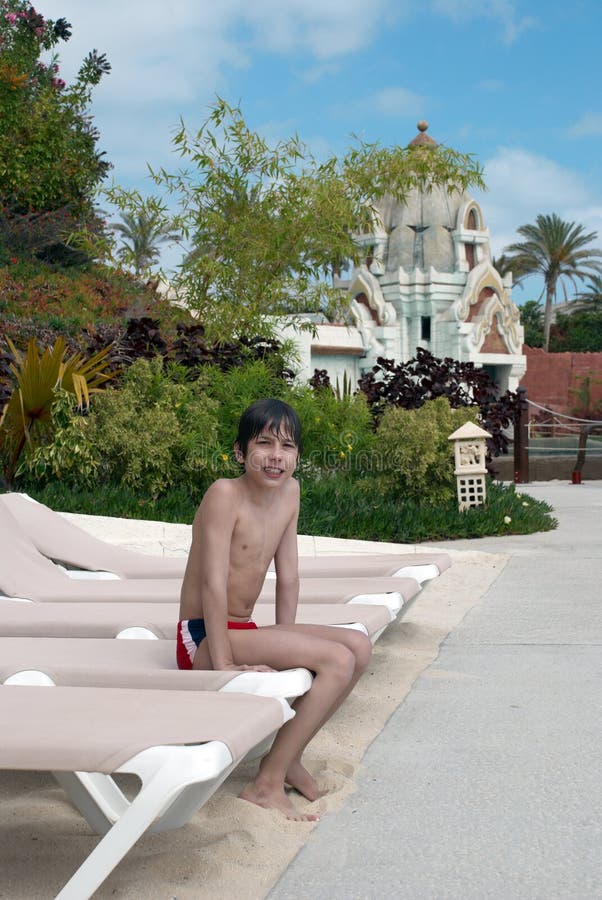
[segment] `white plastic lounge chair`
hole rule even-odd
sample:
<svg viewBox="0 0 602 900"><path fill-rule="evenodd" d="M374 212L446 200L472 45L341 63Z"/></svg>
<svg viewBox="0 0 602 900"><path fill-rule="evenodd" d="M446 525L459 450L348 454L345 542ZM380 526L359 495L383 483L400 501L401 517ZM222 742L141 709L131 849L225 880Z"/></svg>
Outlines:
<svg viewBox="0 0 602 900"><path fill-rule="evenodd" d="M188 557L176 558L153 556L126 549L94 537L55 511L25 494L15 493L0 494L0 504L13 515L39 552L49 559L80 570L101 571L111 572L125 579L138 579L183 578Z"/></svg>
<svg viewBox="0 0 602 900"><path fill-rule="evenodd" d="M93 829L105 835L59 893L56 900L87 900L98 888L143 833L181 826L201 807L248 752L278 730L293 714L286 701L231 693L131 690L110 688L1 686L0 691L0 768L10 770L54 772L70 790L70 795ZM110 776L116 772L134 773L141 779L142 788L130 803ZM77 773L94 773L81 782Z"/></svg>
<svg viewBox="0 0 602 900"><path fill-rule="evenodd" d="M299 600L305 604L334 603L375 603L395 606L401 600L397 610L411 601L421 590L420 582L412 578L393 577L367 578L334 578L315 578L305 577L300 580ZM275 580L266 580L259 595L258 604L275 602Z"/></svg>
<svg viewBox="0 0 602 900"><path fill-rule="evenodd" d="M379 577L411 577L422 583L437 576L451 566L451 560L448 554L441 552L426 553L412 552L393 554L382 554L328 555L312 557L299 556L299 574L301 578L360 577L368 578ZM275 573L272 565L269 575L275 578Z"/></svg>
<svg viewBox="0 0 602 900"><path fill-rule="evenodd" d="M18 637L0 637L0 684L92 686L103 687L237 692L290 699L300 696L311 688L312 678L308 671L301 668L275 672L178 671L175 660L175 640L111 640L96 638Z"/></svg>
<svg viewBox="0 0 602 900"><path fill-rule="evenodd" d="M72 579L69 574L39 552L14 517L4 506L0 505L0 594L10 597L20 597L37 602L112 602L116 603L133 602L179 602L181 583L178 579L134 579L100 580L93 578L82 581ZM389 602L383 597L387 591L402 591L404 582L410 582L418 588L417 582L404 579L369 580L369 591L375 595L368 601L363 595L368 593L365 580L358 579L354 592L351 585L344 584L348 600L353 594L362 596L362 602ZM338 579L323 579L324 586L320 594L320 602L342 602ZM304 580L300 590L300 602L314 602L315 585L308 585L308 601L305 600L306 584ZM266 583L266 590L274 592L274 583Z"/></svg>
<svg viewBox="0 0 602 900"><path fill-rule="evenodd" d="M40 553L49 559L75 569L99 573L108 572L125 579L183 578L187 558L167 558L137 553L96 538L48 507L25 494L7 493L0 495L0 502L16 519ZM409 552L405 553L341 556L299 557L299 572L302 577L413 577L421 583L436 576L448 568L452 561L444 552ZM273 565L268 576L274 576Z"/></svg>
<svg viewBox="0 0 602 900"><path fill-rule="evenodd" d="M14 517L4 506L0 505L0 594L25 597L34 601L57 601L64 602L82 601L115 602L140 600L155 602L175 601L179 599L181 581L177 579L103 580L75 581L62 569L39 552Z"/></svg>
<svg viewBox="0 0 602 900"><path fill-rule="evenodd" d="M177 614L173 604L149 603L44 603L19 602L0 598L0 636L11 637L133 638L151 638L176 641ZM388 607L374 604L327 604L298 607L297 621L306 624L319 624L359 626L374 642L395 616ZM274 624L274 606L258 603L254 617L258 625ZM171 662L175 668L175 650Z"/></svg>

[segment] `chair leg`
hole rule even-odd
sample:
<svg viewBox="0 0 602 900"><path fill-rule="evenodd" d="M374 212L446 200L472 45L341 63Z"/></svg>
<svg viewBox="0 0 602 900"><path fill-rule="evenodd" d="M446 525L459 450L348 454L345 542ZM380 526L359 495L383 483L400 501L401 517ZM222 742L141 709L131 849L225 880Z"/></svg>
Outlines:
<svg viewBox="0 0 602 900"><path fill-rule="evenodd" d="M189 816L214 793L232 768L232 758L224 744L214 741L206 744L184 747L153 748L140 754L119 770L140 774L141 770L148 774L150 753L150 765L156 766L153 776L143 781L143 787L125 811L100 841L56 897L56 900L88 900L146 830L184 794L190 786L201 788L193 791L195 806L185 801L183 807Z"/></svg>

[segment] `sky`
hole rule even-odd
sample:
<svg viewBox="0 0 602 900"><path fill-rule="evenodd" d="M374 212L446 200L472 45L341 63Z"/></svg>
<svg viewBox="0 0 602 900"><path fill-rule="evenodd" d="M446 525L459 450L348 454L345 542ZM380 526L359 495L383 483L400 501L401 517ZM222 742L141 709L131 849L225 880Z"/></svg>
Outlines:
<svg viewBox="0 0 602 900"><path fill-rule="evenodd" d="M247 123L272 142L297 134L319 158L347 150L354 134L386 146L405 145L415 136L417 120L426 118L432 138L460 152L473 154L483 167L487 193L472 192L481 205L494 256L517 237L516 229L542 213L554 213L601 235L595 245L602 246L602 117L601 64L602 4L596 0L370 0L252 0L36 0L36 9L48 18L66 17L74 29L69 43L60 45L61 76L70 81L86 53L94 48L107 55L113 69L95 90L92 111L101 135L99 146L113 165L111 179L123 186L153 193L146 164L175 171L179 163L170 142L181 117L191 131L200 127L217 95L242 108ZM537 298L540 286L532 279L512 292L516 304Z"/></svg>

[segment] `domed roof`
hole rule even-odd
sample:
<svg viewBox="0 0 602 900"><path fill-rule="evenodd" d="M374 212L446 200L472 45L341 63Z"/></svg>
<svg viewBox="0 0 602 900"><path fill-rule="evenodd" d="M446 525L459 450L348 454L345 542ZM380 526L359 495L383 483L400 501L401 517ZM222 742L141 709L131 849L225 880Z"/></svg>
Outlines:
<svg viewBox="0 0 602 900"><path fill-rule="evenodd" d="M443 186L435 186L429 191L422 191L417 188L411 188L403 204L391 197L386 197L376 204L389 238L384 260L386 271L395 271L401 266L408 271L417 267L425 271L432 266L440 272L453 272L456 267L456 257L451 233L456 227L458 210L472 199L467 192L448 192ZM438 143L426 133L429 124L422 120L418 124L419 134L411 141L409 146L428 146L436 148Z"/></svg>

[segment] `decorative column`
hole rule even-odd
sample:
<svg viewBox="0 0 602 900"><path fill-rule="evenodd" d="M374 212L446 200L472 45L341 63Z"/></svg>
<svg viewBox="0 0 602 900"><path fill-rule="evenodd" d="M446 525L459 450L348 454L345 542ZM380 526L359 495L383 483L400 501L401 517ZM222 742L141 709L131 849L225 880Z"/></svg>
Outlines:
<svg viewBox="0 0 602 900"><path fill-rule="evenodd" d="M486 480L487 470L485 461L486 455L486 439L491 436L488 432L472 422L467 422L448 437L449 441L454 441L455 469L455 474L457 481L457 494L460 512L481 505L486 501Z"/></svg>

